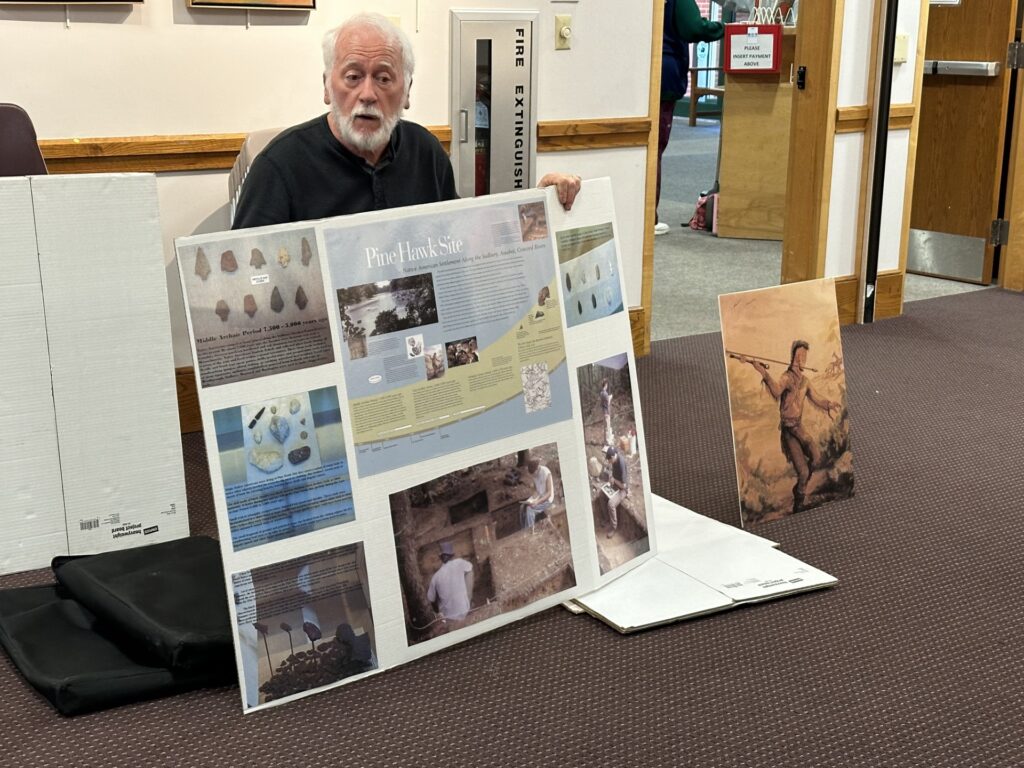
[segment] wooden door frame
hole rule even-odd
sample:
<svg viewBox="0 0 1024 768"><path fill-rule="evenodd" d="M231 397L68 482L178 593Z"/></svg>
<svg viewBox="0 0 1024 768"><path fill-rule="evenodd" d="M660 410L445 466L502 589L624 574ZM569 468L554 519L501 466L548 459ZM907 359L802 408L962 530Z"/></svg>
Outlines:
<svg viewBox="0 0 1024 768"><path fill-rule="evenodd" d="M916 76L911 104L890 104L888 131L909 130L897 270L880 273L876 276L874 318L881 319L902 315L904 290L914 189L923 82L923 72L930 5L930 0L919 0L918 35L913 65ZM868 194L874 147L866 139L862 159L861 190L859 198L860 214L858 225L856 251L857 257L856 268L857 290L854 322L862 322L865 285L862 267L867 258L865 239L870 214ZM872 66L868 79L869 110L872 114L876 108L876 89L878 70L881 65L882 0L875 2L870 59ZM875 131L870 119L866 138Z"/></svg>
<svg viewBox="0 0 1024 768"><path fill-rule="evenodd" d="M910 227L917 162L917 154L923 84L923 75L931 0L920 0L919 22L915 69L917 74L914 86L908 155L904 192L904 204L899 255L899 267L900 291L896 299L897 303L893 314L897 316L903 313L903 293L902 286L905 279L909 244ZM878 313L884 296L879 296L876 300L876 316L881 317L888 315ZM890 117L890 131L893 127L893 121Z"/></svg>
<svg viewBox="0 0 1024 768"><path fill-rule="evenodd" d="M1003 288L1019 292L1024 291L1024 148L1020 147L1024 131L1024 85L1019 79L1017 86L1011 148L1011 158L1008 171L1007 192L1005 203L1005 217L1009 222L1009 239L1007 245L1002 248L998 284Z"/></svg>
<svg viewBox="0 0 1024 768"><path fill-rule="evenodd" d="M1016 103L1015 122L1013 134L1006 204L1006 218L1009 223L1009 237L1007 245L1002 248L998 284L1003 288L1019 292L1024 291L1024 150L1020 148L1021 136L1024 131L1024 121L1020 112L1024 107L1024 89L1018 88Z"/></svg>
<svg viewBox="0 0 1024 768"><path fill-rule="evenodd" d="M654 228L656 221L656 187L660 114L661 68L664 7L664 0L652 0L652 12L648 115L650 123L647 145L642 256L641 302L639 307L630 307L630 320L635 354L639 356L650 352L654 271Z"/></svg>
<svg viewBox="0 0 1024 768"><path fill-rule="evenodd" d="M868 104L837 109L839 67L845 7L845 0L819 4L814 0L801 7L801 21L812 7L818 14L812 18L816 26L797 33L797 66L808 62L828 75L830 88L810 94L795 93L790 163L787 184L787 211L802 211L799 217L787 215L783 241L782 282L787 283L824 277L833 162L836 133L867 132L874 110L874 87L878 57L881 0L876 0L872 9L872 39L869 53ZM892 104L888 129L910 129L901 223L898 268L879 273L876 285L875 319L901 315L918 131L924 54L930 0L920 0L917 48L913 64L916 75L912 104ZM864 257L865 221L868 214L869 173L872 148L867 134L862 158L858 202L854 274L835 277L841 322L856 322ZM816 164L811 175L806 172L807 158L812 158Z"/></svg>
<svg viewBox="0 0 1024 768"><path fill-rule="evenodd" d="M1009 223L1009 240L1001 249L998 279L998 285L1002 288L1019 292L1024 291L1024 149L1020 146L1024 136L1024 79L1018 74L1015 97L1013 122L1011 133L1010 161L1007 171L1007 190L1004 205L1004 217Z"/></svg>
<svg viewBox="0 0 1024 768"><path fill-rule="evenodd" d="M801 5L798 21L794 67L806 66L809 85L824 83L826 87L807 90L794 90L791 122L789 163L787 174L786 213L783 232L781 283L792 283L824 276L829 208L837 115L839 62L845 0L808 0Z"/></svg>

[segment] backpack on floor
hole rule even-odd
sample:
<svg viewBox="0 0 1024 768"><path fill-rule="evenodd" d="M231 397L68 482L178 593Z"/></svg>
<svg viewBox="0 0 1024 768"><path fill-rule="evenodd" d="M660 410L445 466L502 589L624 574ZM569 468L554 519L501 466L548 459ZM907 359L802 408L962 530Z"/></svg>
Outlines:
<svg viewBox="0 0 1024 768"><path fill-rule="evenodd" d="M699 196L694 213L689 221L689 227L694 230L699 231L707 231L717 235L717 201L718 193L711 193L711 194Z"/></svg>

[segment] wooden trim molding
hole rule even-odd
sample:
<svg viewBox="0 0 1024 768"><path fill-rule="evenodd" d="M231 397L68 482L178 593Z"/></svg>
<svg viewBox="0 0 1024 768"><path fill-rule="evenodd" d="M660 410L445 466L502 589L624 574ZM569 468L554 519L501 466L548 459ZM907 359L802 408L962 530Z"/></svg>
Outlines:
<svg viewBox="0 0 1024 768"><path fill-rule="evenodd" d="M547 121L538 124L538 151L586 150L636 146L642 147L647 145L652 126L652 120L647 117L583 120Z"/></svg>
<svg viewBox="0 0 1024 768"><path fill-rule="evenodd" d="M182 172L216 170L230 170L247 134L229 134L208 134L39 140L39 145L51 173L153 172ZM551 121L538 124L538 151L587 150L647 145L652 122L648 117L582 120ZM430 126L429 130L448 149L451 139L450 126Z"/></svg>
<svg viewBox="0 0 1024 768"><path fill-rule="evenodd" d="M50 173L131 172L177 172L231 169L246 134L207 134L201 135L152 136L75 139L51 139L38 141Z"/></svg>
<svg viewBox="0 0 1024 768"><path fill-rule="evenodd" d="M841 107L836 109L837 133L862 132L866 130L866 124L870 114L870 107L866 105Z"/></svg>
<svg viewBox="0 0 1024 768"><path fill-rule="evenodd" d="M642 356L650 353L650 342L649 323L650 315L647 306L629 307L629 319L630 323L633 347L635 356Z"/></svg>
<svg viewBox="0 0 1024 768"><path fill-rule="evenodd" d="M875 320L897 317L901 314L904 278L904 273L899 270L879 272L876 283ZM835 285L840 323L845 325L855 323L857 318L859 286L859 279L857 274L836 278Z"/></svg>
<svg viewBox="0 0 1024 768"><path fill-rule="evenodd" d="M866 132L870 118L870 107L865 105L842 107L836 109L836 133L862 133ZM917 110L915 104L895 104L890 107L889 130L910 129Z"/></svg>

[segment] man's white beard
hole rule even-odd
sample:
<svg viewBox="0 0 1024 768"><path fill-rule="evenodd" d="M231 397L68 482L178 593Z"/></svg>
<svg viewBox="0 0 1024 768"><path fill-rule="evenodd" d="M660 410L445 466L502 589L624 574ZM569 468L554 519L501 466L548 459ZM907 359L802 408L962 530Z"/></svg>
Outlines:
<svg viewBox="0 0 1024 768"><path fill-rule="evenodd" d="M385 118L379 108L375 106L358 106L349 115L344 115L341 110L336 104L331 104L331 112L336 126L343 141L359 150L369 152L376 152L382 149L388 142L404 111L401 107L389 118ZM361 116L371 116L380 120L380 127L371 133L367 133L357 130L355 126L355 120Z"/></svg>

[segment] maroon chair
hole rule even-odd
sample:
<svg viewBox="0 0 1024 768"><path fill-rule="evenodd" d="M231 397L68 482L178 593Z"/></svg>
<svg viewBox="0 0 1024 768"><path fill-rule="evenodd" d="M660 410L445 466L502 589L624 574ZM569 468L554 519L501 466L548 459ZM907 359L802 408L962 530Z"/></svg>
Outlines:
<svg viewBox="0 0 1024 768"><path fill-rule="evenodd" d="M0 176L42 175L47 173L47 168L38 144L34 127L27 113L20 107L14 104L0 103Z"/></svg>

